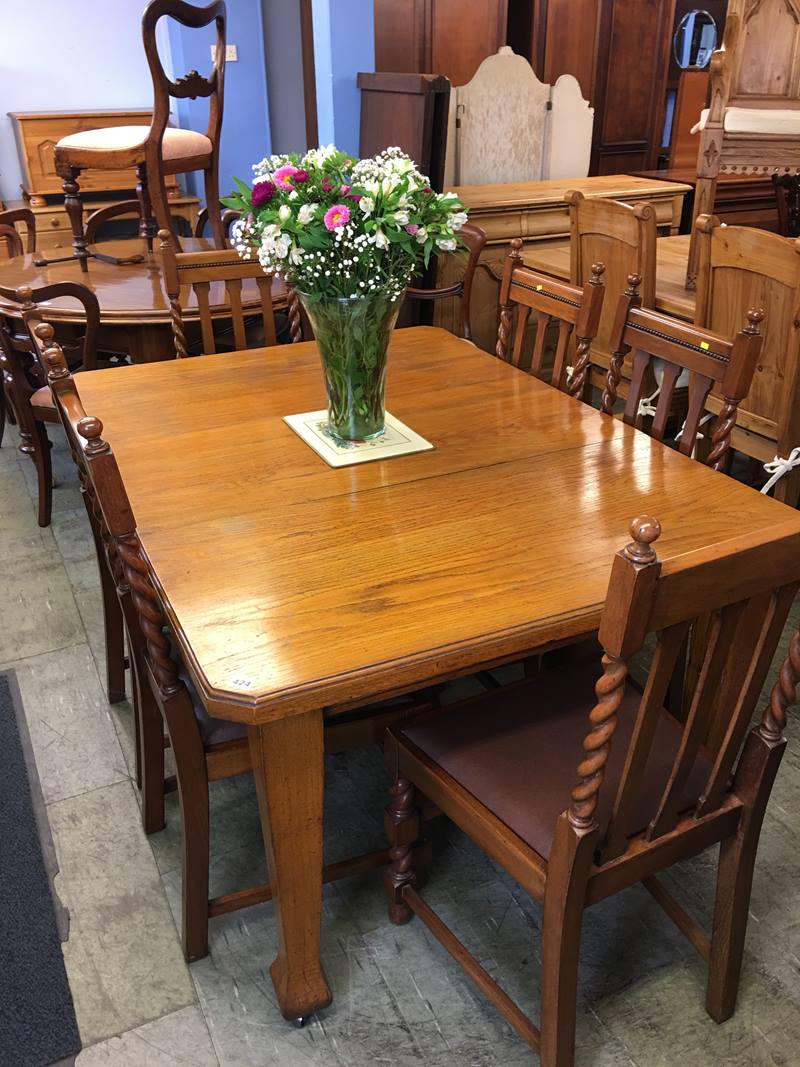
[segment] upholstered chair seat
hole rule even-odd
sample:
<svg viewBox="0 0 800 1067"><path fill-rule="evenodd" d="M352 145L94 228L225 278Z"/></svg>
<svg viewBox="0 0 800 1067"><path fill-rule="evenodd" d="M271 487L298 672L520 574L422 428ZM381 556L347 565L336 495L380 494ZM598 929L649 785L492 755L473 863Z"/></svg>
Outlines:
<svg viewBox="0 0 800 1067"><path fill-rule="evenodd" d="M143 152L145 143L150 133L150 126L139 126L110 127L85 131L62 138L57 144L58 150L71 150L82 152L134 151L140 147ZM162 144L162 157L165 161L207 155L212 152L212 143L208 137L192 130L167 127L164 132Z"/></svg>
<svg viewBox="0 0 800 1067"><path fill-rule="evenodd" d="M725 111L723 123L724 131L730 133L743 133L787 135L800 135L800 111L789 109L727 107ZM710 109L704 109L697 124L692 129L693 134L705 129Z"/></svg>

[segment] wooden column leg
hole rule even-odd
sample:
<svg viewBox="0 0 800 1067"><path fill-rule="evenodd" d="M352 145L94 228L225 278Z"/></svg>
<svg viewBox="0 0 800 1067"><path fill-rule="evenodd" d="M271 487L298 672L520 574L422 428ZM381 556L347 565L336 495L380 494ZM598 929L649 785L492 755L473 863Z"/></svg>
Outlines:
<svg viewBox="0 0 800 1067"><path fill-rule="evenodd" d="M139 236L147 241L148 252L152 252L154 239L158 228L153 213L149 189L147 165L143 162L136 166L137 182L136 190L140 211Z"/></svg>
<svg viewBox="0 0 800 1067"><path fill-rule="evenodd" d="M767 742L754 731L749 737L737 772L734 790L745 802L744 813L737 834L721 843L714 911L706 997L706 1011L717 1023L725 1022L734 1012L738 991L747 924L754 866L762 822L771 790L786 744L785 740L774 743Z"/></svg>
<svg viewBox="0 0 800 1067"><path fill-rule="evenodd" d="M333 1000L320 960L323 848L323 789L324 783L322 711L313 711L249 727L249 739L279 936L278 956L269 969L284 1018L300 1023Z"/></svg>
<svg viewBox="0 0 800 1067"><path fill-rule="evenodd" d="M219 200L218 161L215 156L210 167L204 171L204 189L213 241L216 248L225 248L227 243L222 229L221 214L221 208Z"/></svg>
<svg viewBox="0 0 800 1067"><path fill-rule="evenodd" d="M148 835L158 832L165 827L164 777L165 773L164 744L164 723L147 676L142 650L135 651L131 647L132 673L135 677L135 703L139 780L141 791L141 813L143 830ZM199 951L195 940L189 947L193 951ZM198 803L202 804L203 796L201 784ZM203 949L204 939L201 932L199 949ZM186 804L193 803L190 796ZM188 827L184 821L184 834ZM191 823L191 833L195 824Z"/></svg>
<svg viewBox="0 0 800 1067"><path fill-rule="evenodd" d="M541 1030L540 1067L574 1067L577 979L584 899L596 834L592 829L581 831L571 825L565 813L559 818L548 868L542 932Z"/></svg>
<svg viewBox="0 0 800 1067"><path fill-rule="evenodd" d="M73 237L73 245L75 257L79 260L82 271L88 271L87 243L85 237L83 218L83 210L78 179L80 174L80 168L70 167L63 174L63 188L65 196L65 208L70 221Z"/></svg>
<svg viewBox="0 0 800 1067"><path fill-rule="evenodd" d="M34 433L32 437L33 450L32 455L37 472L38 488L38 523L40 527L48 527L51 521L53 480L51 458L51 445L44 424L37 421L34 425Z"/></svg>
<svg viewBox="0 0 800 1067"><path fill-rule="evenodd" d="M158 229L168 229L175 248L180 250L182 246L176 231L170 208L166 186L160 167L157 163L155 167L149 166L147 171L149 182L148 188L152 204L152 209Z"/></svg>

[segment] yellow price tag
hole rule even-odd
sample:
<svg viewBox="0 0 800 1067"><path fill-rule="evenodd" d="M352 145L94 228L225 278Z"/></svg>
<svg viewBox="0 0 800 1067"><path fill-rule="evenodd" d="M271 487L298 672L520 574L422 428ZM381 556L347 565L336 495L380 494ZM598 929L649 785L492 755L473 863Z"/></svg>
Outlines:
<svg viewBox="0 0 800 1067"><path fill-rule="evenodd" d="M541 284L537 284L536 289L536 291L542 291L543 289L543 285Z"/></svg>
<svg viewBox="0 0 800 1067"><path fill-rule="evenodd" d="M704 341L701 341L700 344L701 349L708 350L709 350L710 346L708 342Z"/></svg>

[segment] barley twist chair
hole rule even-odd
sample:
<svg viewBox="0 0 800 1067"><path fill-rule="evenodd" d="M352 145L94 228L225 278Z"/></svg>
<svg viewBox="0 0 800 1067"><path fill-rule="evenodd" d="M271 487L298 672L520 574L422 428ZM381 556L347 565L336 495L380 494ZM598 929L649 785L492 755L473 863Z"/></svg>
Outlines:
<svg viewBox="0 0 800 1067"><path fill-rule="evenodd" d="M389 728L385 760L394 780L385 817L391 860L385 880L391 922L403 925L416 914L540 1058L542 1067L573 1067L581 917L587 907L641 882L708 964L706 1007L713 1020L723 1023L735 1010L756 852L765 809L785 747L786 709L795 699L800 670L800 633L795 632L771 699L754 728L750 721L800 581L800 535L776 513L776 527L762 539L745 534L719 545L660 561L653 546L661 531L657 520L642 516L631 523L632 541L615 556L599 633L603 661L569 665ZM535 1026L442 921L422 895L426 858L417 789L470 836L542 905L540 1025ZM716 845L720 848L711 937L672 897L657 874ZM684 722L673 717L664 707L667 688L691 621L710 610L714 616L702 670ZM643 691L626 684L629 661L651 634L656 643ZM701 744L713 719L720 723L719 742L713 750Z"/></svg>
<svg viewBox="0 0 800 1067"><path fill-rule="evenodd" d="M643 428L642 401L646 382L660 375L658 401L647 433L658 440L663 440L676 386L688 372L690 378L688 411L680 436L679 451L692 456L708 396L716 386L722 393L722 405L712 433L711 450L704 462L718 471L725 469L740 403L747 397L761 351L763 310L754 308L748 310L746 323L732 342L711 332L641 307L639 292L641 280L638 275L630 275L625 293L619 299L612 342L613 353L601 402L601 411L611 415L617 398L616 391L624 360L632 353L632 372L623 419L627 424Z"/></svg>
<svg viewBox="0 0 800 1067"><path fill-rule="evenodd" d="M525 266L522 257L523 241L517 237L512 242L505 262L499 297L500 311L496 349L497 357L522 369L579 399L584 399L588 378L591 345L599 325L605 289L603 282L604 264L593 263L589 280L580 288L539 273ZM552 368L546 368L548 332L551 326L557 327L557 337ZM526 331L532 310L536 313L536 332L532 350L526 351ZM577 343L572 358L575 366L568 366L573 335Z"/></svg>
<svg viewBox="0 0 800 1067"><path fill-rule="evenodd" d="M138 729L141 758L142 816L145 832L152 833L164 828L164 725L174 753L183 833L182 892L182 944L187 960L199 959L208 952L208 918L271 899L271 885L263 884L209 899L209 782L250 772L252 764L245 725L212 718L200 699L169 629L149 566L142 553L135 521L115 457L103 435L101 420L86 416L75 382L46 322L34 327L55 401L92 507L90 514L116 587L125 622L134 673L138 684ZM432 705L427 694L412 694L367 706L343 705L326 709L326 751L333 752L378 743L388 725ZM388 862L385 848L325 867L324 876L328 882Z"/></svg>
<svg viewBox="0 0 800 1067"><path fill-rule="evenodd" d="M84 227L79 181L83 169L136 169L141 235L150 251L158 228L168 229L177 243L177 239L167 197L165 176L203 170L206 205L211 209L211 231L217 247L225 247L219 211L218 169L219 145L222 117L226 43L226 10L223 0L217 0L205 7L196 7L182 0L151 0L142 17L142 37L154 87L154 110L151 126L127 126L85 131L62 138L55 146L55 169L63 180L66 207L73 233L73 256L86 271L89 257L116 263L129 263L143 260L142 255L117 258L89 249ZM165 72L157 48L156 27L162 17L170 17L184 26L200 29L214 22L217 36L212 70L207 79L194 70L172 82ZM209 120L206 134L168 126L171 98L191 99L209 99ZM41 259L42 263L59 261Z"/></svg>

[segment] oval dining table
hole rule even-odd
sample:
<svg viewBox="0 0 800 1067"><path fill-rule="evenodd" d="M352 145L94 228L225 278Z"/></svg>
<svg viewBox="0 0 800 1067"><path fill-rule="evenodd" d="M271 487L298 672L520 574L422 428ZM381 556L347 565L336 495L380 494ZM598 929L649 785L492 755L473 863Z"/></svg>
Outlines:
<svg viewBox="0 0 800 1067"><path fill-rule="evenodd" d="M174 357L169 301L163 287L157 253L146 254L144 260L133 264L117 265L94 259L89 261L88 271L82 272L78 261L73 259L41 266L35 263L42 253L32 253L0 261L0 287L15 289L25 286L35 289L60 282L80 282L94 291L100 305L100 328L98 343L100 349L129 353L133 363L159 362ZM43 302L53 323L80 325L83 321L83 309L76 301L65 299ZM99 242L96 249L113 256L127 256L144 249L144 243L129 239ZM224 320L230 314L223 282L211 283L209 298L213 316ZM261 312L260 294L254 281L244 280L241 300L245 310L251 305L255 314ZM188 327L198 319L198 308L194 292L187 287L181 298L184 320ZM210 240L202 238L184 238L181 243L184 252L212 250L214 246ZM282 282L276 280L273 286L273 305L278 310L286 306L286 290ZM18 306L0 299L0 312L14 318L19 315Z"/></svg>

